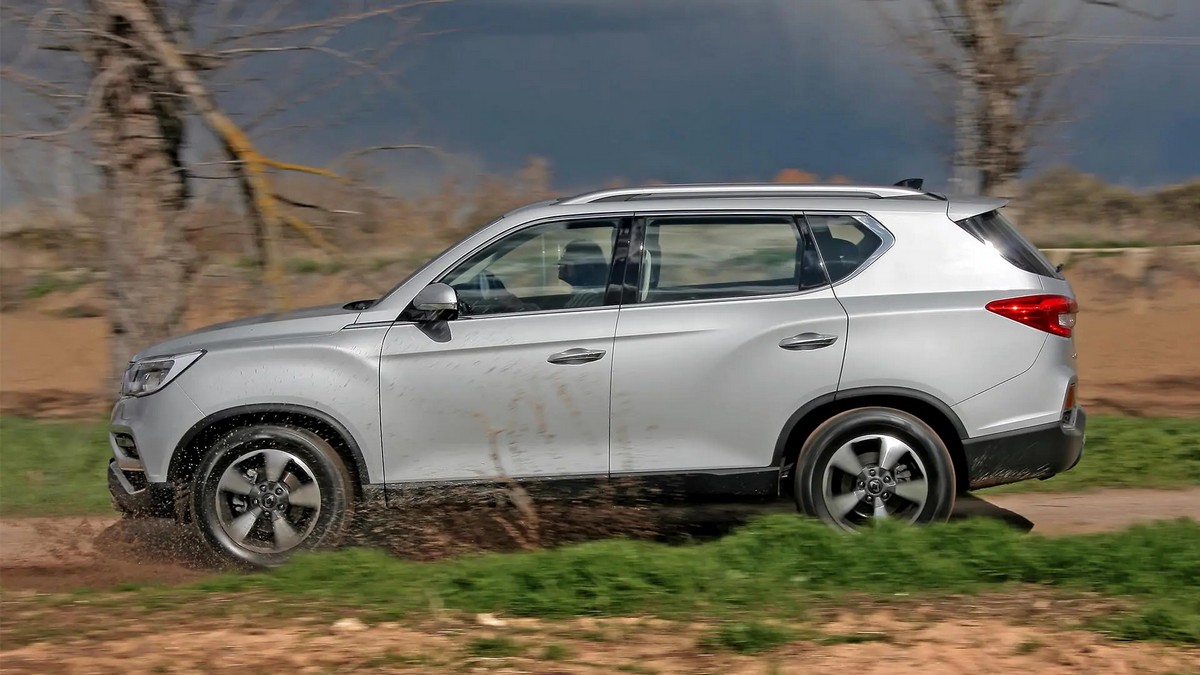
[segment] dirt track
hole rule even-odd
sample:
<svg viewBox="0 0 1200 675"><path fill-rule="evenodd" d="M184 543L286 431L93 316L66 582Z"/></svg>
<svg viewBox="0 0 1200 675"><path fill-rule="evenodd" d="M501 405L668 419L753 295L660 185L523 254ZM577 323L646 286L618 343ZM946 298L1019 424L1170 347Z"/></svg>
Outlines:
<svg viewBox="0 0 1200 675"><path fill-rule="evenodd" d="M163 520L120 520L114 517L85 517L0 519L0 574L5 588L56 591L85 587L100 589L130 582L183 583L210 574L211 570L195 562L203 551L191 528ZM1200 488L1185 490L1106 490L1065 494L1009 494L981 499L973 497L960 498L954 518L996 517L1023 531L1054 535L1119 529L1138 522L1185 517L1200 520ZM712 533L739 523L756 509L740 509L734 512L694 510L672 518L682 517ZM787 511L791 508L783 504L769 508Z"/></svg>
<svg viewBox="0 0 1200 675"><path fill-rule="evenodd" d="M1093 633L1067 629L1073 608L1059 600L1028 597L1020 599L970 598L891 609L846 611L819 624L821 634L836 636L829 645L801 638L761 656L741 656L705 648L702 641L711 626L646 619L579 620L555 622L506 619L504 628L486 628L453 616L415 626L387 623L344 632L332 629L333 621L275 620L263 622L237 616L171 621L156 626L120 625L124 638L67 635L0 651L6 672L123 673L134 672L375 672L638 673L727 673L732 674L844 672L895 675L926 673L1187 673L1200 671L1200 651L1143 643L1116 643ZM470 643L482 637L505 637L516 655L480 654ZM548 658L547 645L557 645L558 656Z"/></svg>

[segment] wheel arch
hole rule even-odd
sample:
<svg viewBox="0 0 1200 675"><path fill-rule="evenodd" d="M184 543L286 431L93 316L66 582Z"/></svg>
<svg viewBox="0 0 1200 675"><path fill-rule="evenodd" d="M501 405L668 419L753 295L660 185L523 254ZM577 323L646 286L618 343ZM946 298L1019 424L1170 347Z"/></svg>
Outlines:
<svg viewBox="0 0 1200 675"><path fill-rule="evenodd" d="M190 427L176 446L168 468L168 480L174 483L190 480L206 448L224 433L251 424L285 424L307 429L319 435L331 444L350 471L356 497L362 497L364 485L370 482L370 476L359 444L342 423L327 413L302 405L281 403L246 405L227 409L209 415Z"/></svg>
<svg viewBox="0 0 1200 675"><path fill-rule="evenodd" d="M827 394L812 400L793 414L779 435L772 464L781 468L780 488L786 494L790 494L792 487L790 476L804 442L819 425L833 416L851 409L876 406L893 408L912 414L932 428L946 445L952 458L958 491L965 491L969 484L968 469L962 442L967 435L964 425L949 405L932 395L918 390L900 387L863 387Z"/></svg>

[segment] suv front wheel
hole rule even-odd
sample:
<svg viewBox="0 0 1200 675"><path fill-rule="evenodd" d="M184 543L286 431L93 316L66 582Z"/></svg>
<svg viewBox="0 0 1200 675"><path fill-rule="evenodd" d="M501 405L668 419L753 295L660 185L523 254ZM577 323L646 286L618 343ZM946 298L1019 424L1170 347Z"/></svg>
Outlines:
<svg viewBox="0 0 1200 675"><path fill-rule="evenodd" d="M952 459L945 444L935 431L915 416L897 409L874 407L850 410L834 416L819 426L806 440L797 460L795 492L799 509L845 530L855 531L877 519L891 519L913 523L941 522L949 517L955 502L955 477Z"/></svg>
<svg viewBox="0 0 1200 675"><path fill-rule="evenodd" d="M318 435L304 428L266 424L244 427L225 435L206 452L196 473L192 490L193 519L205 540L220 554L239 563L261 567L281 564L295 551L336 546L350 522L353 505L353 488L347 468L329 443Z"/></svg>

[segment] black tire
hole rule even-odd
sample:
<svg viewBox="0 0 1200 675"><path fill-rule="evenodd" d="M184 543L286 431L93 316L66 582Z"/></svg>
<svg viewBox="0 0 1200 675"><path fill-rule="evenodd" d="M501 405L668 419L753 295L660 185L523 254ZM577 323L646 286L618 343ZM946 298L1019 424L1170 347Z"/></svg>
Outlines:
<svg viewBox="0 0 1200 675"><path fill-rule="evenodd" d="M956 484L953 462L946 444L935 431L917 417L899 410L881 407L852 409L836 415L818 426L806 440L799 454L795 474L795 495L799 510L838 528L854 531L874 520L879 508L896 510L887 517L917 524L940 522L948 519L954 507ZM924 497L917 501L922 484L925 489ZM854 455L857 465L846 455L847 450ZM884 459L891 464L891 469L884 469ZM855 465L861 472L852 475Z"/></svg>
<svg viewBox="0 0 1200 675"><path fill-rule="evenodd" d="M309 430L296 427L264 424L240 428L225 435L205 453L194 476L190 502L192 518L205 542L223 559L250 567L269 567L281 564L297 551L337 547L353 519L354 497L352 479L344 463L328 441ZM267 481L267 457L277 458L282 454L288 457L276 481ZM299 537L299 543L284 546L275 521L284 519L288 530L285 545ZM239 542L235 537L246 521L251 523ZM302 487L310 504L299 505ZM231 476L228 485L222 486L223 476ZM240 493L247 485L252 490L248 493ZM286 501L295 495L296 505ZM263 485L272 486L264 492Z"/></svg>

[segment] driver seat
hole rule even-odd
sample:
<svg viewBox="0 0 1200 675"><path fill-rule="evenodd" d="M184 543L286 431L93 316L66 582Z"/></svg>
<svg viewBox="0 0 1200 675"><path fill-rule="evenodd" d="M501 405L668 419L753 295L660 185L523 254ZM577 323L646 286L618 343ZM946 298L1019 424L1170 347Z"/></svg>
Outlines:
<svg viewBox="0 0 1200 675"><path fill-rule="evenodd" d="M603 296L607 281L609 264L598 243L585 239L576 239L567 244L560 259L558 273L559 279L572 286L572 293L564 306L570 308L596 306L603 304Z"/></svg>

